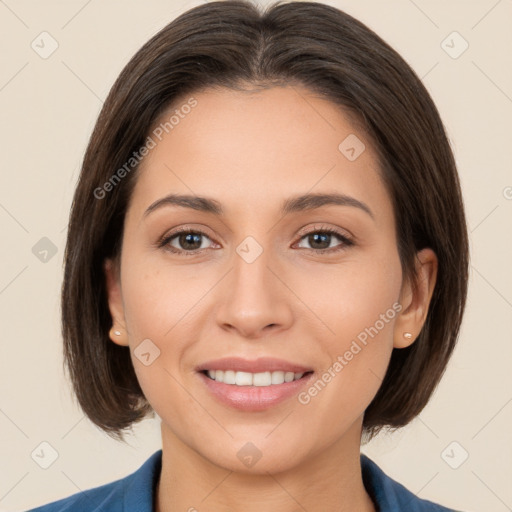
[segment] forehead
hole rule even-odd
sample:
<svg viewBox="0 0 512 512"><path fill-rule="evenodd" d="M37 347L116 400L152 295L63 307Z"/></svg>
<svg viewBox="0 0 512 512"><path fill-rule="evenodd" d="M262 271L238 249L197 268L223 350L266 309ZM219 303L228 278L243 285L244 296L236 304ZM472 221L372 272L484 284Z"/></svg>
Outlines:
<svg viewBox="0 0 512 512"><path fill-rule="evenodd" d="M367 136L342 108L303 87L274 87L260 91L236 91L225 89L213 89L196 93L175 102L157 122L150 134L155 144L141 164L132 204L140 217L150 203L171 192L201 195L218 198L227 214L247 209L254 212L280 207L284 198L308 192L341 192L389 210L390 204L381 178L376 154ZM190 97L196 102L194 108L183 108L190 103Z"/></svg>

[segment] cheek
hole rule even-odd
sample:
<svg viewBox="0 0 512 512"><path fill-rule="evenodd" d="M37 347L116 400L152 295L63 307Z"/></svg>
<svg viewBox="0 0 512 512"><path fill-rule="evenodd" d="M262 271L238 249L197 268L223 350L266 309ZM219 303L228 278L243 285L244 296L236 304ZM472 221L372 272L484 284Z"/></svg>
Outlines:
<svg viewBox="0 0 512 512"><path fill-rule="evenodd" d="M323 285L311 287L311 278L304 279L303 286L299 292L311 309L317 313L326 334L321 337L321 348L327 356L327 362L319 376L320 382L305 392L302 403L315 402L317 394L324 403L336 404L337 410L351 411L357 414L362 414L377 392L385 375L393 347L394 324L402 308L398 301L402 277L398 255L393 256L371 261L359 259L357 264L347 261L345 266L330 269L323 276L315 275L315 282Z"/></svg>
<svg viewBox="0 0 512 512"><path fill-rule="evenodd" d="M400 307L397 302L400 292L402 275L398 256L392 254L382 258L374 257L370 258L357 255L349 257L339 264L304 268L297 274L294 286L294 291L315 315L304 315L322 324L328 334L325 338L331 347L338 349L345 344L376 324L379 334L385 335L389 334Z"/></svg>
<svg viewBox="0 0 512 512"><path fill-rule="evenodd" d="M176 385L178 392L181 368L185 361L184 355L198 337L198 327L201 323L201 299L213 286L216 281L186 265L173 266L162 263L162 258L133 252L131 256L126 250L126 259L122 263L123 302L133 365L140 384L147 398L158 402L159 391Z"/></svg>
<svg viewBox="0 0 512 512"><path fill-rule="evenodd" d="M189 406L187 393L183 390L182 377L179 366L190 340L194 338L193 334L186 335L187 324L194 319L194 305L201 296L196 292L191 291L190 286L184 286L186 279L178 272L163 268L149 258L141 256L126 262L123 289L125 316L128 328L131 357L134 369L143 392L155 411L163 418L170 411L177 411L177 416L186 415L186 411Z"/></svg>
<svg viewBox="0 0 512 512"><path fill-rule="evenodd" d="M185 320L207 288L204 279L200 280L196 272L181 266L174 267L163 265L160 259L142 255L132 260L127 259L123 279L123 294L125 315L132 337L141 336L149 337L153 336L157 339L162 339L171 334L173 327Z"/></svg>

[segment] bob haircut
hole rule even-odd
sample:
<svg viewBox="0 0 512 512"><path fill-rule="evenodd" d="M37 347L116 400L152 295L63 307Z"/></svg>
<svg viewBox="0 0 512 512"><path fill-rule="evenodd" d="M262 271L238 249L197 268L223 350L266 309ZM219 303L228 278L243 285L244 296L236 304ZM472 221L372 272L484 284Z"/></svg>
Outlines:
<svg viewBox="0 0 512 512"><path fill-rule="evenodd" d="M153 411L138 383L128 348L114 343L108 338L112 322L108 304L104 266L105 258L112 258L119 265L124 219L137 176L137 165L122 174L121 169L144 144L160 117L188 95L212 88L227 88L240 91L261 90L277 86L304 86L335 104L362 129L377 152L382 181L392 201L397 233L397 246L404 278L416 285L415 253L428 246L438 255L438 275L425 324L414 343L406 348L394 349L382 385L364 413L363 434L368 442L383 428L395 429L404 426L422 411L440 381L457 340L466 302L469 259L467 226L456 165L439 113L420 79L399 54L364 24L338 9L315 2L278 2L263 11L246 0L214 1L194 8L176 18L145 43L126 65L108 94L88 143L71 209L64 259L64 273L61 298L64 359L79 404L91 421L113 438L124 441L124 431Z"/></svg>

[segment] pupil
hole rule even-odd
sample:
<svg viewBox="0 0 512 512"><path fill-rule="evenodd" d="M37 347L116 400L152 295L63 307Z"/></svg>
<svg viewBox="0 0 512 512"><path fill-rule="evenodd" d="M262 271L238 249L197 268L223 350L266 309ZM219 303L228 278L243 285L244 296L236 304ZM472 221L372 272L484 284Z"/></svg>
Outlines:
<svg viewBox="0 0 512 512"><path fill-rule="evenodd" d="M180 244L181 244L183 248L194 249L195 249L199 248L201 244L200 240L200 236L202 236L198 234L188 233L180 236ZM198 246L194 246L194 242L196 245ZM196 240L191 240L191 239L195 239Z"/></svg>
<svg viewBox="0 0 512 512"><path fill-rule="evenodd" d="M331 235L329 234L312 234L314 235L310 235L310 239L309 241L312 247L315 248L315 243L318 243L318 239L320 238L324 239L319 242L320 244L321 245L326 242L326 239L329 239ZM328 248L330 244L327 240L327 245L324 247L316 247L317 248Z"/></svg>

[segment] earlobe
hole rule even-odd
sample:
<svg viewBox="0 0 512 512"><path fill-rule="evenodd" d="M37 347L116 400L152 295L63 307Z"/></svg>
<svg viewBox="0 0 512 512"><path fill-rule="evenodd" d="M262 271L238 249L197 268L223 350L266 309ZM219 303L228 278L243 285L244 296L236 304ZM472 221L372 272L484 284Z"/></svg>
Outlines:
<svg viewBox="0 0 512 512"><path fill-rule="evenodd" d="M104 270L109 309L111 314L113 325L109 332L110 339L116 344L124 346L128 346L128 339L124 315L124 310L121 291L119 271L114 261L107 258L104 262Z"/></svg>
<svg viewBox="0 0 512 512"><path fill-rule="evenodd" d="M119 329L113 326L110 330L109 332L109 336L111 340L115 343L124 346L128 346L127 337L123 332L124 331Z"/></svg>
<svg viewBox="0 0 512 512"><path fill-rule="evenodd" d="M437 277L438 260L436 255L433 250L429 248L425 248L417 253L416 264L416 283L407 282L402 288L400 298L400 303L402 306L402 310L395 324L393 348L404 348L410 346L417 338L425 322L428 312Z"/></svg>

